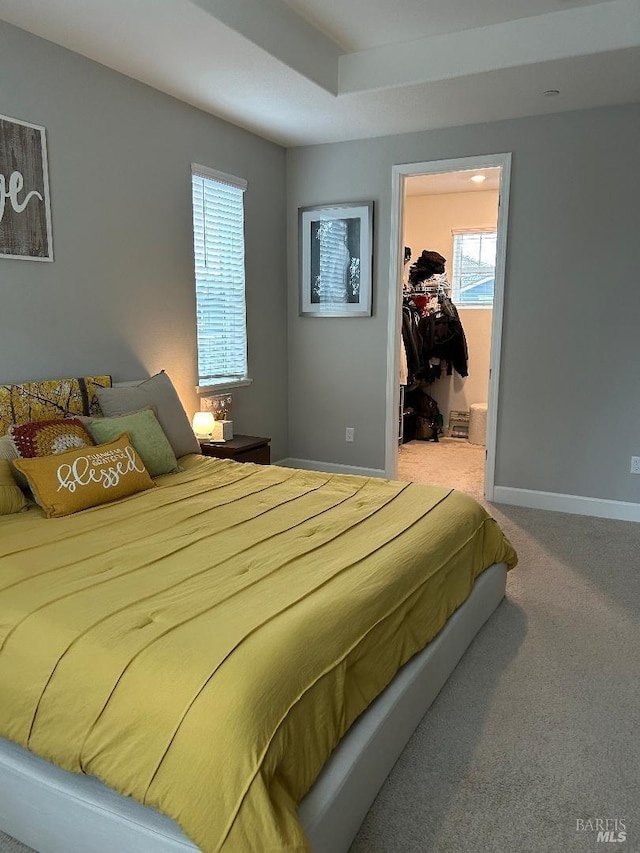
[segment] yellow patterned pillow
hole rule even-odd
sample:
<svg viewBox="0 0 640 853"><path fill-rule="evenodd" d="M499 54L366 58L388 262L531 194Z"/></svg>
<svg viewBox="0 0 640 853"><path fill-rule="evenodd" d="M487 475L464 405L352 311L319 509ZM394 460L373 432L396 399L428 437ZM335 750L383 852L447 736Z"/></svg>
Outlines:
<svg viewBox="0 0 640 853"><path fill-rule="evenodd" d="M0 459L0 516L16 513L22 510L26 505L26 501L23 493L14 479L9 461L5 459Z"/></svg>
<svg viewBox="0 0 640 853"><path fill-rule="evenodd" d="M111 387L111 376L99 376L73 379L60 379L10 385L0 385L0 434L7 433L12 423L25 423L31 421L38 421L75 414L94 415L100 414L100 409L96 394L98 388Z"/></svg>
<svg viewBox="0 0 640 853"><path fill-rule="evenodd" d="M132 445L129 434L125 433L116 440L107 444L71 450L53 456L14 460L14 466L26 476L34 496L49 518L62 516L122 498L156 486Z"/></svg>

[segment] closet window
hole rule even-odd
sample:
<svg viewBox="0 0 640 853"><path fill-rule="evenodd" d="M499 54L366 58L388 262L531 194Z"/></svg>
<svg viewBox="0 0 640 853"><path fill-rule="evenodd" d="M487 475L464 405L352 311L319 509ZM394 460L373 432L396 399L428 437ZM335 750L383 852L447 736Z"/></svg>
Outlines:
<svg viewBox="0 0 640 853"><path fill-rule="evenodd" d="M198 386L234 386L248 383L245 284L244 195L247 184L244 180L200 166L192 165L192 194L197 322Z"/></svg>
<svg viewBox="0 0 640 853"><path fill-rule="evenodd" d="M464 307L492 307L495 281L496 247L496 230L475 230L453 232L452 298L456 305Z"/></svg>

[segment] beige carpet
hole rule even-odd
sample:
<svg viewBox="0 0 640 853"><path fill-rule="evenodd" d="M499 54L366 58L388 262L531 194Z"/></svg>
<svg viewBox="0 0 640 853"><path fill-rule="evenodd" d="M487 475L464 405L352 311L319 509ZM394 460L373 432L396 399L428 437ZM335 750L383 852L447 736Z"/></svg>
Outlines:
<svg viewBox="0 0 640 853"><path fill-rule="evenodd" d="M483 498L484 448L451 438L438 442L412 442L399 449L399 478L451 486L467 492L483 503L515 545L521 562L508 576L507 597L482 630L413 735L371 809L349 853L557 853L601 851L595 820L607 818L625 822L626 840L617 842L620 853L640 853L640 556L640 524L485 503Z"/></svg>
<svg viewBox="0 0 640 853"><path fill-rule="evenodd" d="M640 653L640 524L560 514L502 505L487 505L518 550L520 563L508 578L507 596L471 646L409 742L370 811L352 846L351 853L595 853L608 848L597 842L597 832L576 830L577 820L616 819L625 821L628 840L615 846L622 853L640 853L640 716L639 711ZM478 494L481 490L483 449L461 442L403 446L400 466L405 477L410 468L416 479L431 479ZM0 853L23 853L27 849L0 835Z"/></svg>
<svg viewBox="0 0 640 853"><path fill-rule="evenodd" d="M640 524L495 505L489 508L518 550L521 564L509 575L506 598L479 634L415 732L372 807L352 846L351 853L594 853L605 848L593 830L577 831L577 820L616 819L626 822L626 842L616 844L621 853L640 853L640 654Z"/></svg>
<svg viewBox="0 0 640 853"><path fill-rule="evenodd" d="M466 440L444 437L437 442L429 441L412 441L399 447L398 460L398 479L402 480L448 486L464 491L479 500L483 497L485 450L483 446L471 444Z"/></svg>

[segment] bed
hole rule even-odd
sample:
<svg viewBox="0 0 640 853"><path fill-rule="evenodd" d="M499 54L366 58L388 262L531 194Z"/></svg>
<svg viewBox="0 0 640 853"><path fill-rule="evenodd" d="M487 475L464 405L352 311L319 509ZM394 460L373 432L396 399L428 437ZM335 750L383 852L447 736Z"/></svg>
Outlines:
<svg viewBox="0 0 640 853"><path fill-rule="evenodd" d="M506 569L516 564L515 554L493 519L470 497L442 488L206 458L194 454L180 459L182 471L157 478L154 489L60 519L45 519L39 506L0 519L0 828L43 853L168 853L172 851L346 851L373 798L409 736L474 636L504 596Z"/></svg>

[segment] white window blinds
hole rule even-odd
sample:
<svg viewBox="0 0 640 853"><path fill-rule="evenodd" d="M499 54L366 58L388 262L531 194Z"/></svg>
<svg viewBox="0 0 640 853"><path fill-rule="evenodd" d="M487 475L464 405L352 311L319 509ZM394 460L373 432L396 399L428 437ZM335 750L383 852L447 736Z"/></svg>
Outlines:
<svg viewBox="0 0 640 853"><path fill-rule="evenodd" d="M247 379L247 349L245 292L244 201L245 181L204 167L192 165L192 187L199 385L204 386L233 384Z"/></svg>

